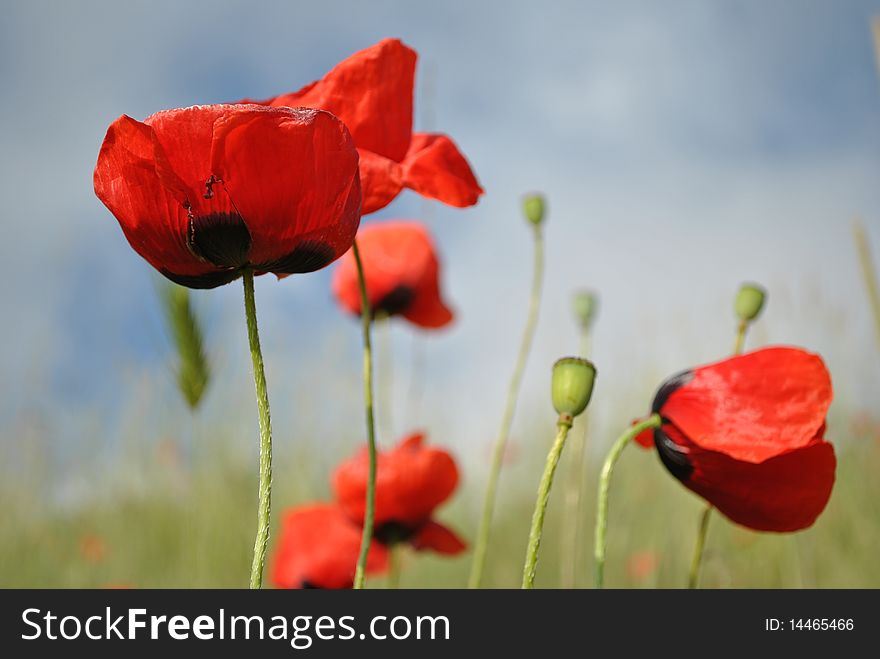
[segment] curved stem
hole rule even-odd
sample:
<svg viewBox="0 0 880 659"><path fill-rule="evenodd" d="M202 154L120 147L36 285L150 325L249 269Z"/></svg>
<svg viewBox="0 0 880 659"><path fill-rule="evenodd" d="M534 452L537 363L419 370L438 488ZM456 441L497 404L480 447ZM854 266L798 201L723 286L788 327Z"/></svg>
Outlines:
<svg viewBox="0 0 880 659"><path fill-rule="evenodd" d="M522 589L532 589L534 585L535 575L545 516L550 491L557 466L569 431L572 425L573 419L567 415L561 415L557 424L557 434L553 445L548 455L544 471L539 486L531 526L527 551L523 572Z"/></svg>
<svg viewBox="0 0 880 659"><path fill-rule="evenodd" d="M532 225L534 230L534 261L532 282L526 326L521 340L519 352L509 384L505 408L502 416L500 428L493 448L482 511L475 543L474 556L468 584L468 588L476 588L480 586L487 553L491 524L497 492L498 482L507 441L511 427L523 374L531 347L537 323L540 304L544 265L544 253L543 238L540 226Z"/></svg>
<svg viewBox="0 0 880 659"><path fill-rule="evenodd" d="M651 417L629 428L615 441L605 461L600 475L597 502L597 511L594 544L596 579L596 588L602 588L604 584L604 565L605 561L608 499L611 476L615 465L626 445L635 437L645 429L659 427L662 423L660 415L654 413Z"/></svg>
<svg viewBox="0 0 880 659"><path fill-rule="evenodd" d="M363 589L365 581L365 572L369 548L372 542L375 504L376 474L376 447L373 399L373 380L372 353L370 333L371 325L371 312L362 262L356 239L352 248L357 268L361 300L361 309L363 344L363 380L365 413L369 459L369 468L365 511L360 550L353 585L354 589Z"/></svg>
<svg viewBox="0 0 880 659"><path fill-rule="evenodd" d="M706 540L709 522L713 508L711 505L707 505L701 514L700 519L695 547L689 575L688 589L696 589L698 586L701 563Z"/></svg>
<svg viewBox="0 0 880 659"><path fill-rule="evenodd" d="M250 589L261 589L263 570L268 543L271 506L272 456L272 437L269 404L264 367L260 344L256 315L253 271L245 268L243 275L244 298L246 321L254 374L255 388L259 414L260 436L258 524L254 549L250 580Z"/></svg>
<svg viewBox="0 0 880 659"><path fill-rule="evenodd" d="M589 423L587 409L575 423L582 432L574 436L572 449L574 454L566 483L564 522L562 529L560 566L561 570L560 577L562 588L576 588L577 580L579 547L583 533L582 503L585 498L587 467L586 461ZM590 358L590 332L588 327L582 327L581 331L579 355L584 358Z"/></svg>

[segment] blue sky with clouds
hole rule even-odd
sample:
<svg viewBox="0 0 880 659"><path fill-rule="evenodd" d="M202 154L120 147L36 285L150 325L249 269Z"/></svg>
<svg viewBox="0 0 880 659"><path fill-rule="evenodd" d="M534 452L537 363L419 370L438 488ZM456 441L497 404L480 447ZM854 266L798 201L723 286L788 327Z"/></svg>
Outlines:
<svg viewBox="0 0 880 659"><path fill-rule="evenodd" d="M831 366L839 401L865 407L877 398L880 368L850 235L851 218L861 214L880 253L880 95L868 23L880 2L819 0L556 2L170 2L36 2L4 2L0 26L2 242L4 322L0 326L0 425L6 442L40 418L50 441L69 447L87 438L171 432L182 412L176 399L152 271L127 245L115 221L92 193L92 170L106 126L123 112L140 119L161 108L266 96L298 88L349 54L389 35L401 38L420 52L416 127L449 132L468 155L488 194L473 210L450 209L405 194L378 217L422 217L431 225L443 253L447 294L460 314L455 328L432 337L393 327L395 421L388 437L420 424L467 455L482 455L495 427L523 319L530 267L529 235L518 208L521 193L538 188L549 195L547 294L516 433L549 417L548 373L551 362L577 346L568 305L572 289L585 286L601 291L602 305L595 340L599 380L594 406L600 429L642 412L658 379L685 366L722 357L732 341L731 297L742 280L757 280L771 289L768 310L753 334L754 342L800 343L823 353ZM360 441L358 334L356 324L338 312L329 296L329 271L279 282L265 276L256 287L279 441ZM218 372L206 408L250 440L256 425L238 285L198 294L198 304L210 322L210 347ZM415 342L425 342L428 367L421 404L404 410Z"/></svg>

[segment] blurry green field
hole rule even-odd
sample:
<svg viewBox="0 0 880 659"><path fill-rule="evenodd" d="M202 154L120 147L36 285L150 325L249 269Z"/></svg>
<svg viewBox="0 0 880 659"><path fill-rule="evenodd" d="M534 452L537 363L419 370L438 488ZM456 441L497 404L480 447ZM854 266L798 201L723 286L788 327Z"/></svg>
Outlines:
<svg viewBox="0 0 880 659"><path fill-rule="evenodd" d="M1 491L4 515L0 530L0 585L7 587L101 587L114 584L135 587L246 587L254 529L255 470L216 445L197 445L186 461L172 444L129 457L109 471L85 468L101 492L100 503L64 508L49 505L39 492L40 480L31 472L20 482L10 473L4 477ZM813 528L795 535L758 534L736 527L717 515L712 519L702 581L703 587L880 587L880 477L880 445L876 429L865 428L837 441L839 462L837 483L830 504ZM630 446L618 466L611 496L607 582L610 587L680 587L684 586L701 502L672 479L660 466L654 454ZM519 587L533 497L549 438L533 432L531 448L504 473L500 505L487 567L486 586ZM283 456L275 467L274 520L285 506L327 496L326 476L335 456L320 456L319 464L308 457ZM410 553L403 557L402 587L462 587L465 583L471 554L452 560ZM539 587L560 586L561 518L567 482L562 477L553 492L538 573ZM472 538L482 486L481 475L466 473L460 491L438 516ZM590 586L592 572L591 543L597 452L593 451L583 518L586 523L577 572L577 585ZM563 476L570 474L570 450L560 466ZM828 436L841 437L832 422ZM611 438L593 438L604 446Z"/></svg>

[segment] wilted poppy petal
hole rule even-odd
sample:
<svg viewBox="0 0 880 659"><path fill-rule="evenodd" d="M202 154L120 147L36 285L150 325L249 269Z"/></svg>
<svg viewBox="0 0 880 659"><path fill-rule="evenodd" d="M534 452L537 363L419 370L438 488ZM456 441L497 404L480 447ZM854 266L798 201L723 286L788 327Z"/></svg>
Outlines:
<svg viewBox="0 0 880 659"><path fill-rule="evenodd" d="M428 520L435 508L450 496L457 485L459 476L457 467L451 455L442 449L422 445L421 440L412 436L390 451L380 453L377 462L375 520L376 526L389 522L415 527ZM361 524L364 516L366 488L369 471L369 460L365 452L361 451L352 458L339 466L333 476L333 488L336 499L342 509L354 520Z"/></svg>
<svg viewBox="0 0 880 659"><path fill-rule="evenodd" d="M660 431L658 448L662 459L673 474L687 487L705 499L733 521L754 530L782 532L796 531L810 526L824 509L829 499L835 479L836 459L832 445L817 437L805 445L774 456L760 463L738 460L722 452L703 449L683 436L678 429L667 425Z"/></svg>
<svg viewBox="0 0 880 659"><path fill-rule="evenodd" d="M456 207L467 207L476 204L483 191L467 161L450 138L441 134L415 133L403 164L403 179L404 185L422 195Z"/></svg>
<svg viewBox="0 0 880 659"><path fill-rule="evenodd" d="M358 148L371 151L397 162L404 158L410 143L413 120L413 91L417 54L397 39L386 39L352 55L338 64L320 80L309 84L296 92L275 97L261 102L275 106L306 107L327 110L341 119L347 126Z"/></svg>
<svg viewBox="0 0 880 659"><path fill-rule="evenodd" d="M702 448L722 452L735 459L757 463L789 450L807 445L813 440L824 420L832 398L831 378L819 355L795 348L775 347L760 350L694 369L688 378L679 376L677 384L664 392L665 400L656 411L676 425L691 441Z"/></svg>
<svg viewBox="0 0 880 659"><path fill-rule="evenodd" d="M253 241L248 260L259 269L282 273L310 272L325 266L340 256L350 247L359 224L360 196L356 152L344 124L324 111L241 105L241 111L224 115L215 124L210 168L230 197L234 208L244 221Z"/></svg>
<svg viewBox="0 0 880 659"><path fill-rule="evenodd" d="M291 510L284 515L280 537L273 557L272 578L274 585L281 588L305 588L312 587L333 589L348 588L352 586L360 548L361 528L349 520L336 505L324 504L312 504ZM370 573L383 572L388 566L388 553L386 548L375 542L371 545L368 555L366 569Z"/></svg>
<svg viewBox="0 0 880 659"><path fill-rule="evenodd" d="M415 550L432 550L438 553L448 555L455 555L464 551L468 547L456 533L447 527L434 521L428 521L419 529L409 542Z"/></svg>
<svg viewBox="0 0 880 659"><path fill-rule="evenodd" d="M102 145L94 175L94 186L96 194L117 219L131 246L154 267L172 278L226 277L225 273L196 257L187 247L188 214L181 201L174 193L163 185L157 173L153 130L150 126L123 115L109 127ZM215 285L227 282L219 280Z"/></svg>

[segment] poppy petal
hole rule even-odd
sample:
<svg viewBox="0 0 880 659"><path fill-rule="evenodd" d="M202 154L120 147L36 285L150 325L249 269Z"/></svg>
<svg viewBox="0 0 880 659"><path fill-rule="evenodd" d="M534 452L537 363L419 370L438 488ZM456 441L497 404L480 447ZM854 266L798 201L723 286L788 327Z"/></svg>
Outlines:
<svg viewBox="0 0 880 659"><path fill-rule="evenodd" d="M434 509L447 499L456 488L459 477L457 465L449 453L436 447L419 445L411 438L390 451L380 453L377 460L375 522L377 526L390 522L413 527L417 526L429 519ZM353 457L339 466L333 476L333 488L336 500L342 509L357 523L362 523L364 515L367 481L369 473L369 459L362 450Z"/></svg>
<svg viewBox="0 0 880 659"><path fill-rule="evenodd" d="M359 224L360 196L356 151L345 127L338 119L324 111L242 105L240 111L226 114L216 121L211 159L211 170L228 194L235 210L242 217L253 240L249 259L260 270L284 273L308 272L324 267L350 248Z"/></svg>
<svg viewBox="0 0 880 659"><path fill-rule="evenodd" d="M431 520L422 525L410 541L413 548L420 551L425 550L431 550L444 555L456 555L466 550L467 545L457 534L447 527L437 522Z"/></svg>
<svg viewBox="0 0 880 659"><path fill-rule="evenodd" d="M399 163L370 151L359 149L360 163L360 176L363 193L362 214L367 215L383 208L396 198L403 188L402 169Z"/></svg>
<svg viewBox="0 0 880 659"><path fill-rule="evenodd" d="M824 509L830 497L835 479L836 459L832 445L817 437L806 445L785 452L760 463L738 460L725 453L704 449L686 439L676 427L664 426L657 436L661 439L658 449L665 464L684 485L705 499L734 522L758 531L792 532L809 527ZM678 458L672 454L679 450Z"/></svg>
<svg viewBox="0 0 880 659"><path fill-rule="evenodd" d="M101 148L94 174L94 188L97 196L116 218L133 249L154 267L173 279L199 278L203 276L227 275L194 255L187 246L188 214L176 193L165 186L157 173L156 148L153 129L148 125L124 115L110 125Z"/></svg>
<svg viewBox="0 0 880 659"><path fill-rule="evenodd" d="M275 106L304 107L323 109L337 116L346 124L358 148L370 151L396 162L403 160L410 143L413 120L413 90L417 53L397 39L386 39L352 55L338 64L320 80L310 83L298 91L268 99L259 103Z"/></svg>
<svg viewBox="0 0 880 659"><path fill-rule="evenodd" d="M831 378L820 356L800 349L774 346L694 369L690 378L680 378L675 388L661 388L666 398L656 411L673 423L695 444L705 449L722 452L737 460L759 463L786 451L811 444L825 418L832 398Z"/></svg>
<svg viewBox="0 0 880 659"><path fill-rule="evenodd" d="M440 134L415 133L403 164L403 181L405 186L426 197L432 198L455 207L467 207L476 204L483 191L467 161L455 144L448 136Z"/></svg>
<svg viewBox="0 0 880 659"><path fill-rule="evenodd" d="M288 511L283 518L280 536L273 558L272 579L275 586L281 588L299 588L310 587L339 589L352 587L360 547L361 529L347 518L336 505L318 503L307 505ZM382 572L388 568L388 550L380 544L375 542L371 545L368 555L366 569L368 573Z"/></svg>
<svg viewBox="0 0 880 659"><path fill-rule="evenodd" d="M643 448L649 449L654 447L654 437L653 428L646 428L632 439L635 443ZM638 419L631 422L631 427L636 425L645 419Z"/></svg>
<svg viewBox="0 0 880 659"><path fill-rule="evenodd" d="M357 235L370 306L374 314L400 315L416 325L427 328L437 328L449 323L454 316L439 294L439 262L430 234L421 223L409 221L389 221L365 225ZM356 315L361 313L360 290L356 264L353 254L349 253L340 261L333 275L332 286L334 296L347 311Z"/></svg>

